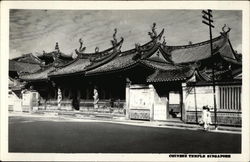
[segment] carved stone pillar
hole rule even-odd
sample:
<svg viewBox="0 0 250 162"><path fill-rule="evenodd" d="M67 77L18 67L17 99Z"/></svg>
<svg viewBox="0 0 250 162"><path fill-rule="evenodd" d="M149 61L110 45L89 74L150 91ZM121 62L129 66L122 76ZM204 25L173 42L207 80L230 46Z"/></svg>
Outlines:
<svg viewBox="0 0 250 162"><path fill-rule="evenodd" d="M57 99L58 109L61 109L61 105L62 97L61 89L59 87L57 92L58 94L57 95Z"/></svg>
<svg viewBox="0 0 250 162"><path fill-rule="evenodd" d="M94 97L93 95L94 100L93 105L94 103L94 108L97 109L98 107L99 97L97 89L94 89Z"/></svg>

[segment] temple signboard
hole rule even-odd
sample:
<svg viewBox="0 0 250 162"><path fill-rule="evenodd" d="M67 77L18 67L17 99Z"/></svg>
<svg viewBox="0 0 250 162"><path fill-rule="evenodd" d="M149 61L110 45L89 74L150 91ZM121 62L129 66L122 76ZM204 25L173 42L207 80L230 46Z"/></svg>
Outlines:
<svg viewBox="0 0 250 162"><path fill-rule="evenodd" d="M152 104L151 99L151 93L150 89L132 89L130 92L130 97L131 95L130 102L130 108L139 109L151 109Z"/></svg>

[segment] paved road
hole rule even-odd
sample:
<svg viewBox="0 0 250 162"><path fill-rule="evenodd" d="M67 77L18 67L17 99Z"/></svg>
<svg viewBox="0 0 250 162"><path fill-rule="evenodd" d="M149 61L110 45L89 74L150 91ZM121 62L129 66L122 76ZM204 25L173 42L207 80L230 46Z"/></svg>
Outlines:
<svg viewBox="0 0 250 162"><path fill-rule="evenodd" d="M241 135L237 134L229 134L189 130L174 129L168 128L145 127L110 123L90 121L80 122L74 121L58 120L34 117L21 117L13 116L9 118L9 152L16 152L59 153L240 153L241 149Z"/></svg>

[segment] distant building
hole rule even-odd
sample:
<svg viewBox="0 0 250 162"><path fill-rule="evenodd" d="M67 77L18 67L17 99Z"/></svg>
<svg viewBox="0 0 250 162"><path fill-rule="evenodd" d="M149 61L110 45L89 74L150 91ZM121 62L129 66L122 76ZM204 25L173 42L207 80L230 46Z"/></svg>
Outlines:
<svg viewBox="0 0 250 162"><path fill-rule="evenodd" d="M155 24L149 34L151 40L143 45L137 43L133 49L122 51L120 50L123 42L123 38L118 42L116 38L116 30L113 36L112 47L103 51L96 50L94 53L84 53L85 48L80 39L80 48L76 51L77 57L73 59L64 55L60 52L59 48L50 53L45 53L38 58L44 63L39 65L40 69L32 72L28 72L18 75L20 80L26 82L26 88L31 86L38 91L44 101L40 104L53 105L56 109L58 89L62 97L60 110L74 110L87 111L93 107L93 90L97 88L99 99L99 108L112 107L126 110L126 117L130 119L157 120L168 120L174 118L180 119L185 122L197 123L202 111L202 107L207 105L211 107L212 117L214 116L213 104L212 67L215 71L214 75L216 88L217 120L219 124L232 125L241 125L241 107L242 63L240 58L235 52L230 41L228 32L222 32L221 35L213 39L213 55L211 56L209 41L200 42L182 46L169 46L162 38L164 30L157 34L154 28Z"/></svg>

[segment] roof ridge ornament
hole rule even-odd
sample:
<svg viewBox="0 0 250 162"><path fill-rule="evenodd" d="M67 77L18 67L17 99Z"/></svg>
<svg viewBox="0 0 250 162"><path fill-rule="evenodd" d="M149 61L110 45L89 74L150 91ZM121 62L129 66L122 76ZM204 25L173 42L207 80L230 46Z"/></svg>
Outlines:
<svg viewBox="0 0 250 162"><path fill-rule="evenodd" d="M138 51L139 54L141 51L141 47L140 43L135 43L135 47L136 51Z"/></svg>
<svg viewBox="0 0 250 162"><path fill-rule="evenodd" d="M156 29L156 23L154 22L152 27L151 28L152 32L148 32L148 36L149 35L151 39L155 39L157 37L157 33L155 29Z"/></svg>
<svg viewBox="0 0 250 162"><path fill-rule="evenodd" d="M163 35L163 45L166 45L165 35L164 37Z"/></svg>
<svg viewBox="0 0 250 162"><path fill-rule="evenodd" d="M80 45L79 50L79 52L84 52L86 48L87 47L83 47L83 42L81 38L79 40Z"/></svg>
<svg viewBox="0 0 250 162"><path fill-rule="evenodd" d="M58 42L56 42L55 49L58 53L60 51Z"/></svg>
<svg viewBox="0 0 250 162"><path fill-rule="evenodd" d="M98 53L99 51L99 47L96 47L95 49L95 53Z"/></svg>
<svg viewBox="0 0 250 162"><path fill-rule="evenodd" d="M222 27L222 31L221 33L220 31L221 35L226 36L227 36L227 35L230 31L232 28L230 28L227 24L223 24L225 25ZM227 26L227 31L225 31L225 29Z"/></svg>
<svg viewBox="0 0 250 162"><path fill-rule="evenodd" d="M142 52L141 47L139 43L135 43L135 50L137 51L136 55L134 55L132 59L135 60L136 60L140 59L142 55L141 56Z"/></svg>
<svg viewBox="0 0 250 162"><path fill-rule="evenodd" d="M113 40L111 40L111 43L113 47L117 45L118 42L116 36L117 32L117 28L115 28L114 31L113 36Z"/></svg>

